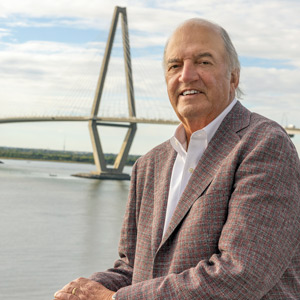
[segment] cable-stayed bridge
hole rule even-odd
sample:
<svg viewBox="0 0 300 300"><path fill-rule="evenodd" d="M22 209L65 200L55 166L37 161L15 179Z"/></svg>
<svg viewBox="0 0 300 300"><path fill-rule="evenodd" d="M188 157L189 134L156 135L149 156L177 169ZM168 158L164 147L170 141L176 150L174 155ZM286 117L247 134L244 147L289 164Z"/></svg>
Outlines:
<svg viewBox="0 0 300 300"><path fill-rule="evenodd" d="M155 81L149 80L148 75L141 70L137 73L138 64L132 61L128 30L126 8L116 7L114 13L98 79L92 95L85 80L79 78L74 89L75 94L49 99L43 102L37 101L33 107L12 107L8 114L0 113L0 123L33 122L52 122L65 121L88 122L90 135L93 147L94 160L98 170L92 174L81 174L81 176L106 179L129 179L129 175L122 172L137 129L137 123L154 124L178 124L178 121L167 99L166 91L159 78ZM98 126L122 127L128 129L113 167L108 167L105 161L98 130ZM300 133L298 128L285 128L290 135ZM117 28L119 19L121 19L121 29L119 34ZM153 93L157 92L154 96L148 97ZM133 80L133 75L139 74ZM154 68L150 64L149 69Z"/></svg>
<svg viewBox="0 0 300 300"><path fill-rule="evenodd" d="M129 179L129 175L122 172L137 129L137 123L154 124L177 124L178 122L167 100L162 102L160 98L167 99L166 94L158 96L156 99L147 99L146 94L140 94L141 101L136 101L135 94L139 91L134 90L132 65L128 31L127 17L126 8L116 7L114 13L107 42L94 97L88 93L83 95L81 90L75 95L61 99L50 99L44 103L38 102L32 107L14 107L9 111L9 115L0 114L0 123L32 122L83 121L88 122L90 135L92 141L94 160L98 171L91 174L80 174L81 176L94 178L107 179ZM98 130L98 126L110 126L128 128L119 153L117 156L113 167L108 167L103 152ZM119 40L115 41L118 34L117 28L119 19L121 19L121 32ZM87 89L80 79L78 84L82 90ZM151 89L156 90L162 84L152 85ZM117 44L115 53L113 54L114 44ZM107 76L110 71L112 76ZM144 87L149 85L145 82ZM113 56L115 60L110 59ZM111 78L115 78L113 82Z"/></svg>

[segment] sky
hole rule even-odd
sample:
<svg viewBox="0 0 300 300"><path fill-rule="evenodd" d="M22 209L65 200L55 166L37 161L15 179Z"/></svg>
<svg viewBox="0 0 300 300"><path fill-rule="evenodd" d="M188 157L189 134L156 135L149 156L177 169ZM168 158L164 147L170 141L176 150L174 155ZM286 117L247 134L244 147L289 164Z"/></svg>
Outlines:
<svg viewBox="0 0 300 300"><path fill-rule="evenodd" d="M176 119L167 98L162 66L163 49L166 41L176 26L188 18L199 17L218 23L228 31L237 50L242 67L241 71L240 86L244 92L242 103L249 109L276 121L283 126L294 125L300 129L300 0L294 0L221 0L168 0L152 1L62 0L58 1L38 0L1 0L0 5L0 118L9 116L50 115L89 115L93 99L114 9L115 6L126 7L127 11L137 112L138 117ZM0 124L0 146L82 151L92 151L87 122L40 122L38 123L22 123ZM121 43L120 26L118 26L115 42L99 114L105 116L119 116L127 114L125 82ZM156 145L171 137L176 129L174 125L139 125L130 153L135 154L144 154ZM118 153L125 132L124 128L99 127L104 153ZM294 136L293 140L300 154L300 136Z"/></svg>

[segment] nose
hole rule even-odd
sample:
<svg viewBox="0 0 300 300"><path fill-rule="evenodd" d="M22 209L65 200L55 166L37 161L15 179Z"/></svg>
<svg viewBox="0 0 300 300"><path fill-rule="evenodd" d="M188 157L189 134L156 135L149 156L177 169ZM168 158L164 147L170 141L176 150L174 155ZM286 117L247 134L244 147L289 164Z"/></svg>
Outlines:
<svg viewBox="0 0 300 300"><path fill-rule="evenodd" d="M197 66L196 68L195 64L190 61L185 61L182 68L179 80L184 83L187 83L192 82L199 79L199 75L197 71Z"/></svg>

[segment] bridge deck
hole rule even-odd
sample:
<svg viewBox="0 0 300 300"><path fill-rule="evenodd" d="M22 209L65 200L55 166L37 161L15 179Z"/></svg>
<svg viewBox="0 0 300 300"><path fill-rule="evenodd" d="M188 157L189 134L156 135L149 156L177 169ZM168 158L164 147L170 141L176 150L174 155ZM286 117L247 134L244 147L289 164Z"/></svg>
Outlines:
<svg viewBox="0 0 300 300"><path fill-rule="evenodd" d="M30 122L35 122L68 121L95 121L99 122L120 123L137 123L158 124L166 124L175 125L179 123L179 121L175 120L152 119L139 118L133 117L125 117L127 118L121 117L96 117L76 116L49 116L45 117L16 117L0 118L0 123L7 123Z"/></svg>

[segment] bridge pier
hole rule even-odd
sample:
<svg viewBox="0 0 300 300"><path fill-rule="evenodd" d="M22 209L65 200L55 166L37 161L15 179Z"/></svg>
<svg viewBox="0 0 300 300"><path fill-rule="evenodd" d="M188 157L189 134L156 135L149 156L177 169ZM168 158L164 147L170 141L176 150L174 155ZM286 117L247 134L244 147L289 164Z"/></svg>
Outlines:
<svg viewBox="0 0 300 300"><path fill-rule="evenodd" d="M123 48L127 92L128 108L129 117L134 118L136 117L134 92L132 76L131 57L130 51L127 18L126 8L116 7L115 8L109 35L102 64L98 81L91 113L91 118L88 125L92 143L94 160L98 171L87 174L77 174L76 176L88 178L101 179L129 180L130 176L128 174L122 173L137 129L137 124L131 121L129 124L111 123L98 122L97 118L104 86L106 76L118 20L120 13L121 17ZM113 168L109 168L106 163L97 126L104 126L127 127L128 129L120 151L116 158Z"/></svg>
<svg viewBox="0 0 300 300"><path fill-rule="evenodd" d="M103 172L99 173L97 172L85 173L81 173L75 174L72 176L79 177L90 179L110 180L130 180L130 175L125 173L115 173L111 170L114 170L112 169L107 172Z"/></svg>

